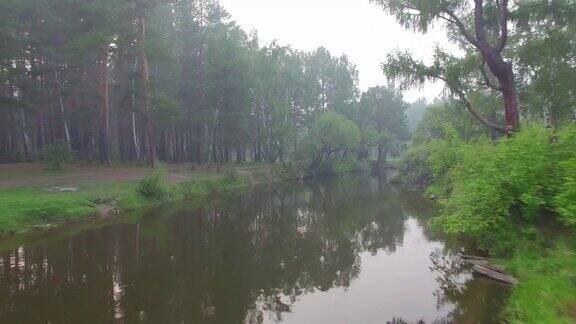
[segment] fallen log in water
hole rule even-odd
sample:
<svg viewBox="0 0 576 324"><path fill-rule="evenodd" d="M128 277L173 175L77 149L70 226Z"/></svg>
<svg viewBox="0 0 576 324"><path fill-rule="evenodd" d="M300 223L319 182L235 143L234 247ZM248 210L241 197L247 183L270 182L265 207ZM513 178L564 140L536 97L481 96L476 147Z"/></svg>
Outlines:
<svg viewBox="0 0 576 324"><path fill-rule="evenodd" d="M515 278L506 274L492 270L483 266L475 264L472 269L477 273L498 281L506 283L513 285L516 285L519 281Z"/></svg>
<svg viewBox="0 0 576 324"><path fill-rule="evenodd" d="M466 255L462 254L460 257L465 260L488 260L488 258L484 257L470 255Z"/></svg>
<svg viewBox="0 0 576 324"><path fill-rule="evenodd" d="M497 272L504 274L506 274L505 272L505 268L501 266L497 265L494 265L490 264L488 260L486 260L468 259L463 261L465 262L473 265L477 265L491 270Z"/></svg>
<svg viewBox="0 0 576 324"><path fill-rule="evenodd" d="M472 270L476 273L498 281L514 285L518 283L517 279L505 273L504 267L497 265L492 265L487 258L475 256L465 255L461 255L463 262L473 265Z"/></svg>

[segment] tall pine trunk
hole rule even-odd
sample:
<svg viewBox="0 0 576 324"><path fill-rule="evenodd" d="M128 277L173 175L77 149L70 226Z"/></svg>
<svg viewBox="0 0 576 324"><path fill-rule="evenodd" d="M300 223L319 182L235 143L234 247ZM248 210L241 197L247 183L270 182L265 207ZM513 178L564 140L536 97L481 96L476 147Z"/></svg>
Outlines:
<svg viewBox="0 0 576 324"><path fill-rule="evenodd" d="M141 71L141 79L144 89L143 108L146 119L146 128L148 160L150 167L156 168L158 164L155 133L155 126L152 109L152 103L148 60L145 49L141 47L140 51ZM142 10L138 18L139 26L139 30L138 41L141 46L143 46L146 35L146 31L144 11Z"/></svg>
<svg viewBox="0 0 576 324"><path fill-rule="evenodd" d="M98 63L98 85L100 96L100 112L99 116L100 120L99 135L99 152L100 158L106 167L111 167L112 163L112 153L109 104L108 70L108 51L109 47L106 43L99 54L97 65Z"/></svg>
<svg viewBox="0 0 576 324"><path fill-rule="evenodd" d="M56 69L54 73L58 95L58 98L61 116L63 123L64 130L66 143L67 143L68 147L71 148L71 141L70 132L68 124L66 120L66 115L62 91L62 87L59 76L58 70Z"/></svg>

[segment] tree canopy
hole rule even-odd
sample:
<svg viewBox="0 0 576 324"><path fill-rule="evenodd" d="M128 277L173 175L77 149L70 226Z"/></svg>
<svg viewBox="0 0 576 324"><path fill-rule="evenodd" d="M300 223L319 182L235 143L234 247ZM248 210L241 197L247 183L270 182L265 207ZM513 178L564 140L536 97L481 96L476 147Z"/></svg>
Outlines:
<svg viewBox="0 0 576 324"><path fill-rule="evenodd" d="M398 52L391 54L383 65L384 73L404 88L418 86L429 80L441 80L454 98L476 118L490 128L503 132L508 132L518 127L520 111L525 115L529 112L536 118L552 119L549 123L560 123L574 117L573 91L563 91L563 86L570 84L570 79L573 75L575 53L574 32L575 3L571 0L555 0L527 3L502 0L436 0L432 1L414 0L373 0L387 12L393 15L404 27L425 33L432 25L444 25L451 40L458 44L464 55L454 55L436 47L432 63L428 64L414 58L409 52ZM499 98L501 108L495 114L474 103L470 98L479 95ZM561 90L563 94L554 94ZM517 108L519 102L522 109Z"/></svg>
<svg viewBox="0 0 576 324"><path fill-rule="evenodd" d="M0 161L35 161L42 150L54 143L65 143L79 159L111 165L113 161L146 161L153 166L162 161L173 162L220 163L233 160L284 161L293 160L302 140L325 123L326 113L333 113L355 124L367 119L358 117L361 92L358 87L358 72L355 65L344 55L336 57L323 47L310 52L299 51L276 43L261 44L256 33L247 35L215 0L153 1L70 0L8 1L0 3L0 33L2 44L0 55Z"/></svg>

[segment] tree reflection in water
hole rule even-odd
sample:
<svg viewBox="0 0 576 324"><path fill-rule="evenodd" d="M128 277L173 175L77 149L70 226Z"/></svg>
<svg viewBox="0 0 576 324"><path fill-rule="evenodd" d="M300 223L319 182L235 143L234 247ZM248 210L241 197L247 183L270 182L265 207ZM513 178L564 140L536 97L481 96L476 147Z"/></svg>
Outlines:
<svg viewBox="0 0 576 324"><path fill-rule="evenodd" d="M286 184L257 188L241 195L212 201L201 209L184 205L155 211L133 223L105 226L51 242L4 251L0 256L0 322L13 323L42 322L109 322L117 318L125 322L260 323L269 319L281 321L302 296L340 287L346 290L362 271L362 254L393 253L402 245L408 216L426 218L422 212L410 210L422 204L405 200L401 194L377 178L347 177L302 184ZM475 301L466 293L469 283L454 286L451 281L452 271L442 263L433 263L441 289L437 292L439 304L455 304L451 319L467 312L460 304ZM447 252L438 251L438 261Z"/></svg>

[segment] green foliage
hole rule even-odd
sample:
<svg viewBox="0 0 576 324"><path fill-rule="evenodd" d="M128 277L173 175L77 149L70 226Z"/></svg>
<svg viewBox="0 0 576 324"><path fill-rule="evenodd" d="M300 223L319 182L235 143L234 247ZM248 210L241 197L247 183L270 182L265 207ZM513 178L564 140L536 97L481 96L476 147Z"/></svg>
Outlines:
<svg viewBox="0 0 576 324"><path fill-rule="evenodd" d="M223 176L213 177L209 177L184 181L174 186L174 196L180 199L188 199L201 198L211 193L226 193L246 185L246 179L235 170L227 169L224 172Z"/></svg>
<svg viewBox="0 0 576 324"><path fill-rule="evenodd" d="M140 180L137 185L137 192L149 199L159 200L166 199L170 196L171 192L170 188L166 180L166 173L164 169L159 168Z"/></svg>
<svg viewBox="0 0 576 324"><path fill-rule="evenodd" d="M422 146L417 146L410 149L403 154L400 160L399 166L399 180L413 189L423 191L431 185L433 175L428 159L430 151L428 147L421 145Z"/></svg>
<svg viewBox="0 0 576 324"><path fill-rule="evenodd" d="M0 190L0 233L17 232L57 224L70 220L86 218L98 213L98 202L104 202L114 200L118 202L117 208L125 208L130 205L142 206L143 201L131 194L134 190L132 184L120 183L109 183L105 185L97 185L83 186L76 192L51 192L43 188L25 187Z"/></svg>
<svg viewBox="0 0 576 324"><path fill-rule="evenodd" d="M62 166L64 163L71 162L75 159L75 156L69 145L63 142L56 142L46 146L41 153L41 159L47 163L46 168L51 171L58 171L62 170Z"/></svg>
<svg viewBox="0 0 576 324"><path fill-rule="evenodd" d="M486 129L482 126L466 111L456 102L450 100L445 102L436 102L428 106L425 111L420 123L417 125L412 137L412 143L417 145L430 140L437 139L441 139L445 138L446 125L449 124L456 132L459 137L465 140L473 139L485 133Z"/></svg>
<svg viewBox="0 0 576 324"><path fill-rule="evenodd" d="M571 87L576 81L574 58L576 51L575 37L576 33L576 10L573 0L543 1L532 1L528 4L519 1L508 4L509 20L506 24L509 34L505 42L501 42L500 35L501 26L499 8L503 2L484 0L481 12L488 43L492 46L503 43L506 49L502 53L503 59L513 64L520 100L531 119L542 120L544 113L549 112L553 120L558 124L574 118L574 108L575 94ZM501 120L501 114L494 114L495 107L501 106L501 94L497 89L499 84L495 77L483 64L483 54L478 49L473 18L476 10L473 1L449 0L372 0L396 18L397 22L407 28L425 33L431 25L437 23L444 24L449 38L459 45L463 55L453 55L436 47L433 59L429 64L416 58L410 52L397 52L389 55L382 67L388 79L396 81L403 88L422 86L426 81L439 80L445 83L446 87L456 99L471 102L473 107L489 120L496 121ZM497 105L478 104L473 101L480 96L492 101L500 101Z"/></svg>
<svg viewBox="0 0 576 324"><path fill-rule="evenodd" d="M572 0L558 0L554 1L534 1L528 6L519 6L515 15L517 28L516 39L517 44L511 54L518 63L518 79L527 86L522 88L521 94L523 101L528 103L527 108L532 116L542 117L542 108L548 108L553 119L557 121L570 120L574 118L574 102L576 102L576 94L573 90L572 84L576 84L576 66L572 60L576 55L576 3Z"/></svg>
<svg viewBox="0 0 576 324"><path fill-rule="evenodd" d="M460 158L460 154L459 149L462 144L452 124L445 122L438 125L434 136L435 140L429 141L424 145L415 146L410 149L402 156L400 164L400 177L402 181L411 185L414 189L421 190L428 189L431 196L437 196L439 187L443 185L448 186L448 172L452 166L456 164ZM415 134L415 137L419 135Z"/></svg>
<svg viewBox="0 0 576 324"><path fill-rule="evenodd" d="M409 135L408 130L408 119L405 112L408 108L408 104L403 100L402 93L391 85L385 87L379 86L370 88L362 94L359 106L359 120L362 125L370 125L380 132L385 132L389 135L391 139L398 141L407 140Z"/></svg>
<svg viewBox="0 0 576 324"><path fill-rule="evenodd" d="M576 225L576 126L572 126L562 129L557 135L557 145L560 149L557 158L561 161L559 167L560 180L562 184L560 186L559 192L555 197L554 204L558 213L564 222L571 225Z"/></svg>
<svg viewBox="0 0 576 324"><path fill-rule="evenodd" d="M323 111L333 111L351 119L358 96L358 72L355 65L344 55L340 57L332 57L330 53L326 48L321 47L313 52L305 55L304 60L304 85L305 103L308 108L309 120L315 118L317 114Z"/></svg>
<svg viewBox="0 0 576 324"><path fill-rule="evenodd" d="M416 101L411 103L410 103L406 111L407 119L408 117L409 130L411 133L415 131L417 126L422 119L426 110L428 106L427 100L425 98L421 98Z"/></svg>
<svg viewBox="0 0 576 324"><path fill-rule="evenodd" d="M318 171L322 174L331 173L338 170L338 165L349 159L354 158L359 147L361 139L361 133L357 125L352 121L339 114L331 112L327 112L319 115L300 143L299 151L297 157L299 163L306 172L311 170Z"/></svg>
<svg viewBox="0 0 576 324"><path fill-rule="evenodd" d="M154 94L154 104L155 112L154 110L155 119L158 124L163 126L170 125L182 120L183 116L183 112L179 102L169 97L164 93L160 92Z"/></svg>
<svg viewBox="0 0 576 324"><path fill-rule="evenodd" d="M460 140L454 130L447 124L443 135L413 148L403 158L400 171L402 179L420 188L427 186L427 193L438 198L442 214L434 220L434 224L449 233L466 235L473 238L486 248L496 252L503 252L514 246L514 237L528 239L538 239L530 223L543 219L552 220L559 219L567 224L574 224L574 208L573 161L576 155L573 138L575 126L569 126L555 134L541 126L527 127L513 137L502 139L495 143L485 138L481 138L467 142ZM556 210L560 217L555 217Z"/></svg>
<svg viewBox="0 0 576 324"><path fill-rule="evenodd" d="M505 308L505 319L510 323L573 323L576 316L576 283L574 279L576 275L576 258L572 249L568 247L569 243L561 242L554 249L544 251L537 247L524 247L509 260L499 260L504 265L508 271L519 279L519 285L513 289Z"/></svg>
<svg viewBox="0 0 576 324"><path fill-rule="evenodd" d="M359 145L358 158L365 159L369 158L370 153L372 149L376 146L381 143L385 143L389 135L386 133L382 133L377 130L371 125L368 125L360 130L361 133L361 137Z"/></svg>
<svg viewBox="0 0 576 324"><path fill-rule="evenodd" d="M256 166L241 171L228 169L222 174L218 173L195 175L186 180L173 184L166 181L166 171L161 169L155 170L137 183L129 182L111 182L81 185L78 191L72 192L53 192L37 187L25 187L10 189L0 189L0 233L18 232L55 225L67 221L77 219L84 219L98 214L102 205L110 206L119 211L126 211L183 199L201 199L212 193L226 193L244 187L264 169L267 174L266 180L275 177L275 170L269 167Z"/></svg>

